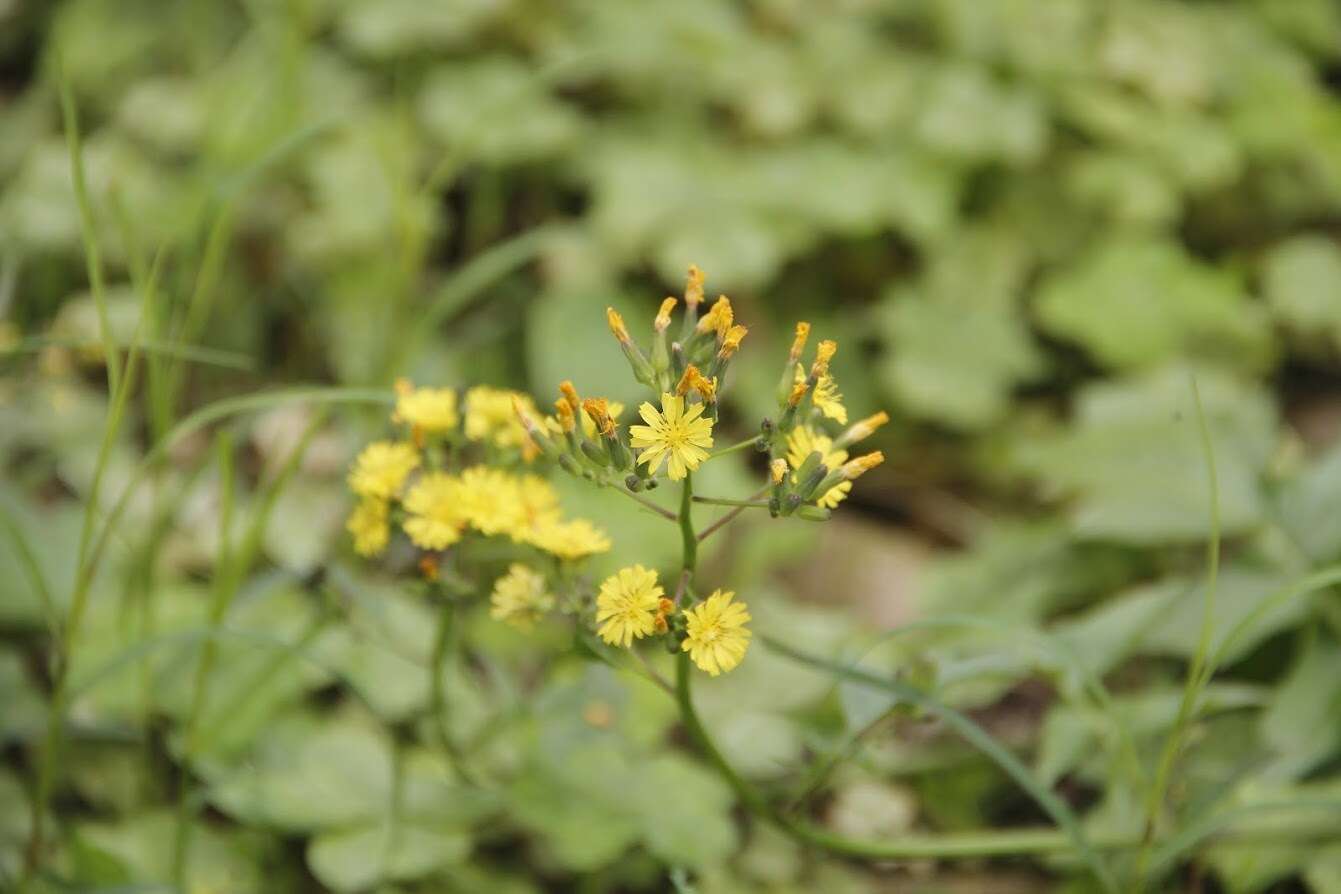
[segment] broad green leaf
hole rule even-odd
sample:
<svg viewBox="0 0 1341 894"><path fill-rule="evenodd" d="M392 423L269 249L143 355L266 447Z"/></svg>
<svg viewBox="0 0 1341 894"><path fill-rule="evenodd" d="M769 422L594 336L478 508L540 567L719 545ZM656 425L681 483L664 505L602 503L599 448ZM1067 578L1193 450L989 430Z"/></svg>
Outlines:
<svg viewBox="0 0 1341 894"><path fill-rule="evenodd" d="M1260 479L1273 446L1276 422L1274 405L1261 389L1217 374L1168 368L1130 379L1104 381L1079 391L1071 429L1061 433L1022 441L1017 446L1010 464L1041 483L1045 497L1071 499L1068 513L1077 536L1139 544L1198 540L1209 532L1210 488L1205 455L1199 438L1191 389L1193 375L1200 390L1210 430L1216 465L1221 528L1226 537L1247 533L1262 521L1264 505Z"/></svg>
<svg viewBox="0 0 1341 894"><path fill-rule="evenodd" d="M1263 270L1263 288L1274 312L1279 319L1301 335L1341 349L1341 250L1333 240L1320 236L1308 235L1293 238L1274 247L1265 260Z"/></svg>
<svg viewBox="0 0 1341 894"><path fill-rule="evenodd" d="M1252 372L1263 370L1271 361L1274 347L1261 309L1251 303L1234 274L1193 260L1175 243L1148 237L1102 241L1071 268L1054 273L1042 283L1034 303L1042 326L1055 335L1079 343L1106 367L1120 369L1146 367L1177 359L1201 359Z"/></svg>

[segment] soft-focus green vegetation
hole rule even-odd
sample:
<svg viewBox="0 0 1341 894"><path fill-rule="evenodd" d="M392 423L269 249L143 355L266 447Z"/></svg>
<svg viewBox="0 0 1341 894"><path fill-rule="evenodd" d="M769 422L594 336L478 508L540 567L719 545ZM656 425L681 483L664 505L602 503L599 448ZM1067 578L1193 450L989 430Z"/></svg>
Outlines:
<svg viewBox="0 0 1341 894"><path fill-rule="evenodd" d="M203 892L873 891L1100 889L1032 790L1070 808L1122 889L1189 890L1210 877L1221 890L1341 892L1341 416L1341 7L1333 0L872 0L743 2L591 0L0 0L0 891L24 877L36 801L47 801L38 889ZM621 356L600 318L611 303L641 332L693 261L733 298L759 356L783 357L797 317L843 344L833 368L852 407L887 407L895 421L871 440L888 455L832 523L747 524L704 547L703 569L748 596L760 639L738 671L697 686L698 710L734 768L814 829L870 841L926 843L924 856L873 866L802 846L746 812L685 736L672 699L629 669L612 669L563 629L524 635L490 620L478 602L460 618L457 656L437 667L436 610L420 591L355 559L341 525L351 503L342 477L355 448L381 429L393 379L519 387L547 404L558 379L629 402ZM680 545L631 502L562 482L565 506L602 522L616 542L595 573L632 562L673 569ZM721 428L726 445L773 409L774 365L740 363ZM747 494L758 473L744 452L734 470L716 463L712 493ZM451 771L438 725L487 785ZM46 746L53 703L68 717L61 749ZM207 652L212 685L198 712L192 687ZM71 176L75 117L87 189ZM954 718L968 716L993 736L984 746Z"/></svg>

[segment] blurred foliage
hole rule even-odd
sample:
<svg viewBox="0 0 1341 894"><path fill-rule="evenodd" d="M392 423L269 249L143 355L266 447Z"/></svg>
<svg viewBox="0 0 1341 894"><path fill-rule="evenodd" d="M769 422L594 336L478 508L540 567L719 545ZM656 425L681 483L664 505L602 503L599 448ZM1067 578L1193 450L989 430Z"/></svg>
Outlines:
<svg viewBox="0 0 1341 894"><path fill-rule="evenodd" d="M913 677L981 717L1079 805L1095 835L1139 823L1140 785L1176 715L1179 685L1199 638L1208 486L1188 380L1195 375L1209 418L1225 544L1214 643L1241 622L1172 795L1181 822L1263 802L1334 795L1341 782L1341 606L1335 588L1258 607L1299 575L1341 558L1341 9L1333 0L834 0L533 3L529 0L0 0L0 509L31 546L0 542L0 886L18 872L47 707L46 615L67 601L107 403L56 83L63 70L79 103L115 334L210 349L185 365L153 353L137 424L114 445L104 488L120 494L146 444L209 399L289 382L508 384L548 396L558 378L628 401L607 373L623 363L599 320L607 303L641 327L694 261L736 302L757 356L781 356L796 316L843 343L834 370L854 405L887 406L895 418L877 445L892 459L857 500L919 542L958 549L914 562L914 600L878 572L856 578L849 612L788 604L779 572L828 601L845 601L813 569L889 568L892 530L871 542L855 526L751 530L707 557L779 638ZM473 616L462 635L470 657L444 669L453 735L504 785L480 792L447 770L429 728L432 610L418 597L355 571L340 528L342 468L372 418L346 412L321 427L275 508L231 614L193 771L200 785L188 870L191 892L666 890L671 868L703 892L874 891L878 875L802 852L763 825L739 822L729 789L677 745L669 701L638 679L594 663L557 632L527 639ZM76 650L74 732L58 802L61 874L93 887L166 880L186 704L218 541L220 480L202 439L190 438L133 493ZM995 768L923 718L886 715L890 702L755 649L738 672L701 689L702 713L742 772L790 794L876 720L860 749L808 802L835 829L874 836L1038 822L1036 812ZM1341 844L1290 841L1291 814L1273 814L1200 856L1225 889L1341 891ZM264 487L314 416L285 408L234 425L242 439L238 519L260 511ZM675 552L639 512L575 490L564 501L617 532L615 560L667 564ZM947 866L935 877L959 886L1084 884L1070 863L1038 861L1020 877ZM730 414L744 434L772 403L772 367L734 381ZM989 624L913 627L873 645L862 611L883 618L970 616ZM135 269L162 251L162 300L143 321ZM747 489L743 468L706 485L726 495ZM1112 690L1112 704L1094 704L1089 679Z"/></svg>

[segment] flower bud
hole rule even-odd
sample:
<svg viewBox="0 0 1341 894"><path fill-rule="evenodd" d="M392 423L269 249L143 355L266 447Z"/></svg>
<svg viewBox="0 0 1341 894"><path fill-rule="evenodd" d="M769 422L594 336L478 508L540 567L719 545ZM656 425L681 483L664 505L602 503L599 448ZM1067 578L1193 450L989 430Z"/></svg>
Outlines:
<svg viewBox="0 0 1341 894"><path fill-rule="evenodd" d="M654 321L654 330L658 333L665 333L671 322L671 314L678 301L675 297L667 297L663 301Z"/></svg>
<svg viewBox="0 0 1341 894"><path fill-rule="evenodd" d="M840 449L854 443L864 440L889 421L889 415L884 411L880 411L855 423L835 441L833 445L835 449Z"/></svg>
<svg viewBox="0 0 1341 894"><path fill-rule="evenodd" d="M704 285L705 275L702 270L695 265L691 263L688 268L688 273L684 296L685 303L687 308L694 309L704 300Z"/></svg>
<svg viewBox="0 0 1341 894"><path fill-rule="evenodd" d="M823 375L827 374L830 362L837 350L837 343L832 340L822 340L817 347L817 355L810 371L810 377L816 379Z"/></svg>
<svg viewBox="0 0 1341 894"><path fill-rule="evenodd" d="M884 462L884 456L882 452L877 450L850 460L842 466L842 473L846 480L854 480L866 472Z"/></svg>
<svg viewBox="0 0 1341 894"><path fill-rule="evenodd" d="M621 315L611 307L607 307L607 321L611 331L619 342L622 350L626 357L637 381L650 387L655 387L656 379L656 372L636 344L631 340Z"/></svg>
<svg viewBox="0 0 1341 894"><path fill-rule="evenodd" d="M722 343L720 347L718 356L723 360L728 359L735 354L748 331L747 327L740 325L732 325L722 336Z"/></svg>
<svg viewBox="0 0 1341 894"><path fill-rule="evenodd" d="M570 380L564 380L558 385L563 399L568 405L574 414L579 411L581 403L579 396Z"/></svg>

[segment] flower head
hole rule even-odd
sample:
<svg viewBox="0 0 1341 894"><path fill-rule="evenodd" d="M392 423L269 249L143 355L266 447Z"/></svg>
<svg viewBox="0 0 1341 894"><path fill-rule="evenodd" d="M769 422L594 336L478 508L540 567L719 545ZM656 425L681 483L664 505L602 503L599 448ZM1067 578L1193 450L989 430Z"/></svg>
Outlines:
<svg viewBox="0 0 1341 894"><path fill-rule="evenodd" d="M496 581L490 597L490 616L496 620L501 620L523 629L530 629L539 618L553 607L555 601L553 595L548 592L544 576L521 563L513 563L505 574Z"/></svg>
<svg viewBox="0 0 1341 894"><path fill-rule="evenodd" d="M849 481L853 480L873 468L884 462L884 456L882 451L874 451L849 461L842 466L842 472L845 478Z"/></svg>
<svg viewBox="0 0 1341 894"><path fill-rule="evenodd" d="M392 421L411 425L419 431L432 434L449 431L457 426L459 419L457 409L457 394L452 388L415 388L407 380L401 379L396 384L398 398Z"/></svg>
<svg viewBox="0 0 1341 894"><path fill-rule="evenodd" d="M631 341L629 334L621 314L620 314L612 307L607 307L606 315L608 325L612 333L621 344L625 344Z"/></svg>
<svg viewBox="0 0 1341 894"><path fill-rule="evenodd" d="M706 314L700 318L696 326L696 331L700 333L715 331L719 339L723 337L732 326L734 319L733 311L730 300L725 295L721 295Z"/></svg>
<svg viewBox="0 0 1341 894"><path fill-rule="evenodd" d="M537 548L563 559L573 561L595 554L608 552L612 546L607 534L585 519L578 518L565 521L553 517L544 520L530 529L525 539Z"/></svg>
<svg viewBox="0 0 1341 894"><path fill-rule="evenodd" d="M637 461L648 466L649 474L655 474L660 468L663 461L669 458L669 477L673 480L684 479L688 471L695 470L708 455L707 449L712 447L712 419L702 418L704 404L697 404L685 410L683 397L665 392L661 397L662 411L645 401L640 407L639 412L646 425L630 426L630 447L641 451Z"/></svg>
<svg viewBox="0 0 1341 894"><path fill-rule="evenodd" d="M889 414L884 411L880 411L855 423L839 437L837 444L844 445L856 443L869 437L882 426L889 422Z"/></svg>
<svg viewBox="0 0 1341 894"><path fill-rule="evenodd" d="M833 378L825 371L818 374L812 397L815 407L819 409L823 415L842 424L846 424L848 416L842 397ZM806 374L802 366L796 365L795 381L801 383L806 381ZM819 365L818 359L812 369L812 376ZM827 370L827 364L823 367Z"/></svg>
<svg viewBox="0 0 1341 894"><path fill-rule="evenodd" d="M724 359L730 358L738 349L743 339L748 332L747 326L739 325L733 325L727 329L723 335L719 355Z"/></svg>
<svg viewBox="0 0 1341 894"><path fill-rule="evenodd" d="M788 451L787 460L793 468L798 468L812 452L821 453L821 462L831 471L839 469L848 459L847 451L834 449L830 438L808 426L799 425L788 435L787 444ZM851 481L845 480L835 485L823 494L818 495L815 501L821 508L834 509L845 497L852 488Z"/></svg>
<svg viewBox="0 0 1341 894"><path fill-rule="evenodd" d="M604 397L596 399L588 399L583 401L583 409L593 425L596 432L603 436L614 436L615 424L609 413L609 403Z"/></svg>
<svg viewBox="0 0 1341 894"><path fill-rule="evenodd" d="M807 341L811 328L809 322L801 321L796 324L794 339L789 354L789 364L796 364L800 359Z"/></svg>
<svg viewBox="0 0 1341 894"><path fill-rule="evenodd" d="M697 392L707 404L715 401L717 381L716 377L710 380L703 376L697 367L689 363L676 386L676 394L685 395L691 389Z"/></svg>
<svg viewBox="0 0 1341 894"><path fill-rule="evenodd" d="M680 646L683 651L689 652L691 660L701 669L713 676L725 671L730 671L740 663L748 647L751 633L744 625L752 619L745 604L733 602L734 592L717 590L703 602L684 611L687 636Z"/></svg>
<svg viewBox="0 0 1341 894"><path fill-rule="evenodd" d="M419 455L413 445L405 442L378 441L368 445L359 455L347 480L354 493L364 497L389 499L397 495L406 478L419 464Z"/></svg>
<svg viewBox="0 0 1341 894"><path fill-rule="evenodd" d="M770 479L770 483L774 485L779 485L783 483L789 469L789 465L787 460L782 458L778 458L771 461L769 465Z"/></svg>
<svg viewBox="0 0 1341 894"><path fill-rule="evenodd" d="M687 306L695 307L704 300L704 272L694 264L689 264L688 273L684 296L685 302Z"/></svg>
<svg viewBox="0 0 1341 894"><path fill-rule="evenodd" d="M675 297L667 297L663 301L655 318L654 323L654 330L657 332L664 332L670 325L672 312L678 301Z"/></svg>
<svg viewBox="0 0 1341 894"><path fill-rule="evenodd" d="M347 520L346 529L353 536L355 552L366 557L375 556L384 550L389 540L388 505L385 500L372 497L364 497L352 512Z"/></svg>
<svg viewBox="0 0 1341 894"><path fill-rule="evenodd" d="M622 569L602 583L597 598L597 611L598 635L606 643L628 647L633 641L652 634L655 627L655 619L664 591L657 581L656 572L638 565Z"/></svg>
<svg viewBox="0 0 1341 894"><path fill-rule="evenodd" d="M458 541L467 522L462 510L460 479L442 472L428 472L411 488L403 499L407 517L402 526L414 544L424 549L435 550L442 549Z"/></svg>
<svg viewBox="0 0 1341 894"><path fill-rule="evenodd" d="M459 502L458 512L471 526L485 535L510 534L521 526L525 518L519 483L512 475L489 466L473 466L461 472L457 494Z"/></svg>

